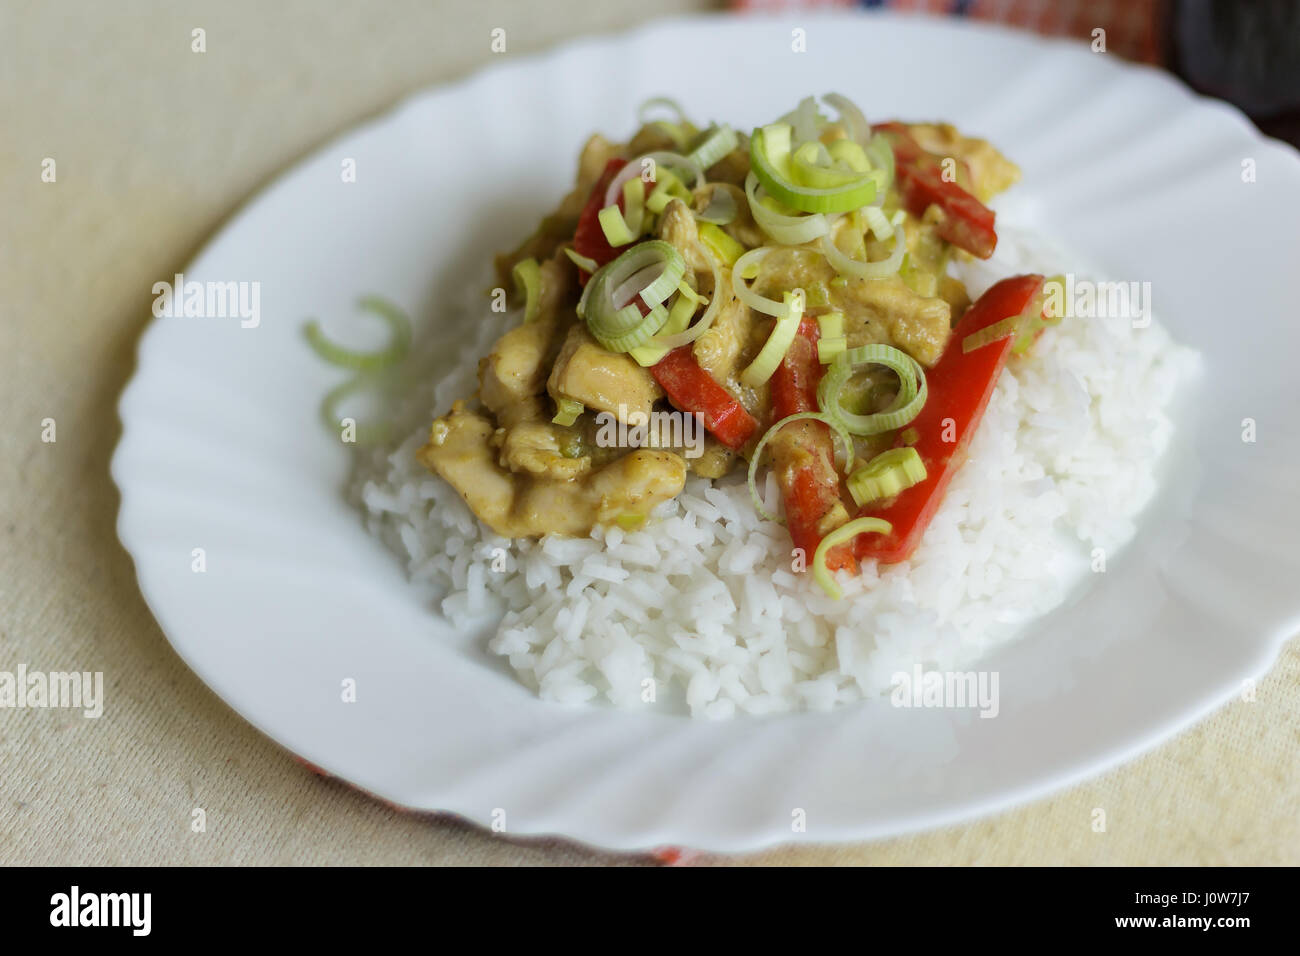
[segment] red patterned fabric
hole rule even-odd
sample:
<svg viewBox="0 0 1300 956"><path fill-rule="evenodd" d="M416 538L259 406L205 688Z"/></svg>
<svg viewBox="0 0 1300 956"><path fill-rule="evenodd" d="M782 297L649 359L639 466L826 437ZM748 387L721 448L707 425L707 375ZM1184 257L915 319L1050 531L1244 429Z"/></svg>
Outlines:
<svg viewBox="0 0 1300 956"><path fill-rule="evenodd" d="M1072 37L1091 44L1095 28L1105 29L1106 50L1140 62L1163 64L1166 56L1163 26L1167 0L887 0L883 2L855 2L851 0L733 0L735 9L788 12L806 9L882 8L939 15L954 15L1007 24L1051 36Z"/></svg>

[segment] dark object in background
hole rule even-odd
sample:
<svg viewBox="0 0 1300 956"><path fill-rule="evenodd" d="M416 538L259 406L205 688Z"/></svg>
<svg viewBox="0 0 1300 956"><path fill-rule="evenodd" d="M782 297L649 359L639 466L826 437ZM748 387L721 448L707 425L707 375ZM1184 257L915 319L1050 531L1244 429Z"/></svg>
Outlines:
<svg viewBox="0 0 1300 956"><path fill-rule="evenodd" d="M1230 101L1245 111L1265 133L1300 146L1300 2L1293 0L1176 0L1171 4L1168 25L1168 66L1197 91Z"/></svg>

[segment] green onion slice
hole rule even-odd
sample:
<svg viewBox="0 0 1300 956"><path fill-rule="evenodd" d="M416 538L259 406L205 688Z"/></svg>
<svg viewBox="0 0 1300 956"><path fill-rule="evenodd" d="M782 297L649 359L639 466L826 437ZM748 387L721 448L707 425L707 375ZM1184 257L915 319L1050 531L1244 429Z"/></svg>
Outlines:
<svg viewBox="0 0 1300 956"><path fill-rule="evenodd" d="M342 401L358 391L376 387L382 384L377 376L369 373L363 373L329 391L322 400L320 407L321 419L327 430L337 434L342 422L337 408ZM386 441L391 433L391 423L387 421L371 423L356 423L354 436L356 445L369 445Z"/></svg>
<svg viewBox="0 0 1300 956"><path fill-rule="evenodd" d="M713 223L705 222L699 226L698 232L701 242L717 258L729 267L733 267L738 259L745 254L746 250L744 246Z"/></svg>
<svg viewBox="0 0 1300 956"><path fill-rule="evenodd" d="M804 295L801 289L784 293L785 313L777 318L767 340L753 362L743 370L740 376L740 383L756 389L768 381L784 357L797 333L804 312Z"/></svg>
<svg viewBox="0 0 1300 956"><path fill-rule="evenodd" d="M648 323L634 300L639 296L646 306L653 308L661 305L681 282L685 268L684 257L670 244L661 240L648 240L634 246L598 270L589 282L579 306L579 315L583 317L594 337L603 343L627 341L623 338L636 330L639 336ZM655 334L666 318L666 309L664 315L646 336ZM638 346L644 342L634 342L619 351Z"/></svg>
<svg viewBox="0 0 1300 956"><path fill-rule="evenodd" d="M732 277L735 294L749 307L765 314L777 316L785 315L788 306L783 302L778 302L755 293L747 284L747 280L757 279L763 259L778 247L764 246L750 250L736 260L732 268Z"/></svg>
<svg viewBox="0 0 1300 956"><path fill-rule="evenodd" d="M863 145L864 153L874 169L884 173L883 181L878 184L882 194L892 185L895 175L895 160L892 147L884 134L876 133Z"/></svg>
<svg viewBox="0 0 1300 956"><path fill-rule="evenodd" d="M858 143L866 143L871 136L871 129L863 114L853 101L846 97L836 93L830 93L823 96L824 101L837 110L839 122L843 124L850 137Z"/></svg>
<svg viewBox="0 0 1300 956"><path fill-rule="evenodd" d="M669 313L667 308L661 304L656 306L647 313L636 326L626 332L610 335L604 335L593 331L593 335L601 345L609 351L617 353L629 352L646 345L666 322Z"/></svg>
<svg viewBox="0 0 1300 956"><path fill-rule="evenodd" d="M657 96L649 98L640 104L637 110L637 120L643 125L649 124L652 120L648 118L648 114L657 109L665 109L673 113L677 124L687 126L692 124L686 115L682 106L677 100L666 96Z"/></svg>
<svg viewBox="0 0 1300 956"><path fill-rule="evenodd" d="M629 350L629 355L643 367L649 367L658 363L671 349L661 344L656 344L657 340L683 332L687 329L698 305L708 300L696 294L684 281L679 284L679 292L668 312L668 317L654 339L645 345Z"/></svg>
<svg viewBox="0 0 1300 956"><path fill-rule="evenodd" d="M622 193L624 183L632 179L640 178L646 183L645 172L653 173L649 181L658 182L663 171L684 171L690 175L690 189L704 183L705 177L704 172L695 161L678 153L666 151L653 151L632 159L617 173L608 186L603 202L604 208L615 204Z"/></svg>
<svg viewBox="0 0 1300 956"><path fill-rule="evenodd" d="M908 424L919 414L928 396L928 386L923 369L914 359L896 348L880 344L871 344L848 350L837 355L819 384L817 394L819 406L824 413L841 422L849 433L856 435L869 436L900 428ZM899 392L890 407L879 413L864 415L847 411L841 403L840 392L858 367L871 364L883 365L895 372L900 382Z"/></svg>
<svg viewBox="0 0 1300 956"><path fill-rule="evenodd" d="M758 178L751 170L746 179L745 190L751 212L757 224L777 242L788 245L799 245L826 236L829 231L829 223L826 216L820 213L794 215L784 214L769 207L757 193L760 186Z"/></svg>
<svg viewBox="0 0 1300 956"><path fill-rule="evenodd" d="M838 310L823 314L817 318L820 333L823 337L838 338L844 336L844 314Z"/></svg>
<svg viewBox="0 0 1300 956"><path fill-rule="evenodd" d="M889 219L879 207L870 205L865 207L861 211L866 220L868 225L876 239L882 242L886 241L894 235L895 228Z"/></svg>
<svg viewBox="0 0 1300 956"><path fill-rule="evenodd" d="M512 272L517 294L525 298L524 323L533 322L537 317L540 307L541 280L540 267L536 259L528 258L519 262L513 267Z"/></svg>
<svg viewBox="0 0 1300 956"><path fill-rule="evenodd" d="M557 401L557 413L552 419L553 423L563 426L572 426L585 409L583 403L572 399L560 398Z"/></svg>
<svg viewBox="0 0 1300 956"><path fill-rule="evenodd" d="M738 212L736 201L729 190L720 187L714 189L707 203L703 209L695 212L695 217L698 221L721 226L727 225L734 221Z"/></svg>
<svg viewBox="0 0 1300 956"><path fill-rule="evenodd" d="M359 371L376 371L395 365L405 357L409 349L412 336L412 328L410 320L400 308L388 301L376 296L367 296L359 299L359 308L383 319L389 326L392 336L390 343L386 348L370 352L357 351L337 344L325 336L317 320L311 318L304 326L304 334L311 348L324 360L338 366ZM531 263L537 268L536 260L525 260Z"/></svg>
<svg viewBox="0 0 1300 956"><path fill-rule="evenodd" d="M835 600L842 599L842 591L832 574L826 566L826 555L832 548L863 533L873 533L888 534L892 531L892 525L883 519L872 517L862 517L853 519L826 535L819 544L813 556L812 569L814 579L829 597Z"/></svg>
<svg viewBox="0 0 1300 956"><path fill-rule="evenodd" d="M656 183L645 202L647 210L655 214L662 213L670 201L674 198L678 198L688 203L692 200L692 194L675 174L666 169L658 169Z"/></svg>
<svg viewBox="0 0 1300 956"><path fill-rule="evenodd" d="M794 110L781 117L778 121L789 124L797 141L802 142L818 138L822 129L829 121L820 111L815 97L809 96L802 99Z"/></svg>
<svg viewBox="0 0 1300 956"><path fill-rule="evenodd" d="M824 336L818 339L818 356L820 364L830 364L834 358L845 351L847 347L847 338L842 336Z"/></svg>
<svg viewBox="0 0 1300 956"><path fill-rule="evenodd" d="M854 450L851 437L843 425L824 413L820 412L804 412L788 416L776 422L764 433L755 447L750 459L748 470L748 487L756 509L763 518L784 523L782 518L767 511L758 493L756 477L763 451L770 439L783 427L793 422L803 420L815 420L827 425L843 444L845 458L843 468L846 472L852 467L854 460Z"/></svg>
<svg viewBox="0 0 1300 956"><path fill-rule="evenodd" d="M733 129L725 124L714 127L707 131L701 143L689 153L687 158L694 162L702 169L708 169L738 147L738 138Z"/></svg>
<svg viewBox="0 0 1300 956"><path fill-rule="evenodd" d="M794 150L790 162L791 174L800 185L821 189L838 189L852 185L860 180L869 168L855 169L850 165L835 159L826 145L816 140L804 143ZM839 141L856 148L860 155L862 149L850 141ZM864 155L861 165L866 166ZM840 153L846 152L842 146Z"/></svg>
<svg viewBox="0 0 1300 956"><path fill-rule="evenodd" d="M692 343L709 329L723 306L729 298L724 292L724 277L717 261L701 245L697 245L697 250L710 267L713 279L713 293L706 310L698 321L678 332L666 335L664 330L654 338L653 345L664 348L665 352Z"/></svg>
<svg viewBox="0 0 1300 956"><path fill-rule="evenodd" d="M591 274L597 271L599 267L595 260L578 254L572 247L565 246L563 250L567 257L579 268Z"/></svg>
<svg viewBox="0 0 1300 956"><path fill-rule="evenodd" d="M821 251L838 273L852 278L867 279L877 279L886 278L899 272L906 249L906 240L903 226L893 226L894 248L886 259L870 262L864 262L848 256L838 248L830 235L824 236L821 243Z"/></svg>
<svg viewBox="0 0 1300 956"><path fill-rule="evenodd" d="M610 204L601 209L598 215L598 220L605 238L611 247L617 247L629 244L635 239L635 234L617 204Z"/></svg>
<svg viewBox="0 0 1300 956"><path fill-rule="evenodd" d="M849 476L847 483L848 489L856 504L860 507L873 502L893 497L927 478L927 468L914 447L901 447L888 450L876 456Z"/></svg>
<svg viewBox="0 0 1300 956"><path fill-rule="evenodd" d="M637 111L638 122L645 126L651 126L661 130L671 138L678 149L685 149L697 132L695 125L688 119L679 103L670 97L653 97L642 103ZM650 118L649 114L658 110L666 110L672 114L673 120Z"/></svg>
<svg viewBox="0 0 1300 956"><path fill-rule="evenodd" d="M751 139L751 167L764 189L779 202L793 209L816 213L846 212L871 203L876 198L877 188L875 179L868 174L861 174L848 183L831 188L816 188L798 183L792 168L791 126L779 123L756 129Z"/></svg>
<svg viewBox="0 0 1300 956"><path fill-rule="evenodd" d="M623 188L624 211L623 215L630 229L635 235L639 235L643 232L646 221L645 208L645 200L646 192L644 182L638 178L633 178L625 182Z"/></svg>

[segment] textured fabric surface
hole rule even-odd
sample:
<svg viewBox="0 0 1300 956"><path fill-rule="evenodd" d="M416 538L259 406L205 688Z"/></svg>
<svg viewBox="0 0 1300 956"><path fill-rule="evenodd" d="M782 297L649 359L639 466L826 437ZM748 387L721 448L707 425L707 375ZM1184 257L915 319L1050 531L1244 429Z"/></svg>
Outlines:
<svg viewBox="0 0 1300 956"><path fill-rule="evenodd" d="M557 841L509 841L452 820L400 813L340 783L318 777L220 703L173 653L138 593L131 564L113 532L118 500L107 466L119 432L114 405L132 370L135 344L149 314L152 282L179 270L231 212L269 178L319 143L421 86L461 74L488 59L489 29L505 25L514 52L541 49L576 29L598 31L633 24L652 8L639 2L531 4L485 3L86 3L0 4L0 521L0 669L104 671L106 704L98 721L67 710L0 709L0 863L562 864L611 862L611 858ZM1300 648L1292 641L1252 702L1240 701L1138 761L1068 792L970 825L865 845L789 847L720 863L1300 863ZM208 53L190 54L191 29L205 28ZM1092 809L1107 811L1106 833L1092 832ZM57 161L57 182L40 180L45 157ZM57 442L41 442L42 420L56 421ZM196 807L207 814L204 833L190 828ZM672 0L651 6L655 12L696 6Z"/></svg>

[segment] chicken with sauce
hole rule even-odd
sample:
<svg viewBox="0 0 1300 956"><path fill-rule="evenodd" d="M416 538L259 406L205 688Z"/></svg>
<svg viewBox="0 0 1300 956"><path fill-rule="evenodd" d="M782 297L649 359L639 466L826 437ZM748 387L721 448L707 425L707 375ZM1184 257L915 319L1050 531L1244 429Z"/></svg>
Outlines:
<svg viewBox="0 0 1300 956"><path fill-rule="evenodd" d="M952 354L953 328L972 305L962 284L946 273L952 255L989 255L996 238L984 201L1016 181L1019 171L987 142L964 136L948 125L885 123L871 128L851 109L832 123L808 99L791 115L746 137L720 125L700 130L686 122L651 121L624 145L594 135L581 151L575 187L517 250L496 260L501 283L516 283L526 319L502 335L478 366L479 389L434 421L419 461L455 488L477 517L505 538L587 534L597 525L637 526L657 505L681 493L689 471L715 480L747 465L761 443L778 479L794 544L810 551L861 511L838 474L832 426L861 421L891 423L900 403L916 406L918 386ZM696 415L707 429L702 447L613 447L600 440L602 421L637 425L664 411ZM889 429L848 428L857 458L868 462L905 444L902 423ZM833 412L818 388L828 376L836 382ZM843 356L887 355L894 359L849 364Z"/></svg>

